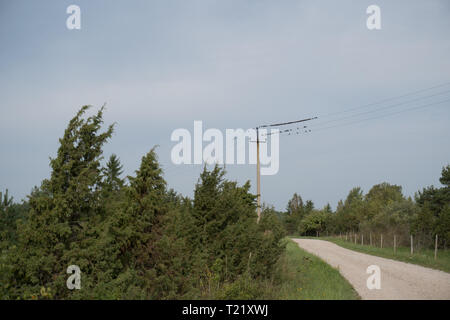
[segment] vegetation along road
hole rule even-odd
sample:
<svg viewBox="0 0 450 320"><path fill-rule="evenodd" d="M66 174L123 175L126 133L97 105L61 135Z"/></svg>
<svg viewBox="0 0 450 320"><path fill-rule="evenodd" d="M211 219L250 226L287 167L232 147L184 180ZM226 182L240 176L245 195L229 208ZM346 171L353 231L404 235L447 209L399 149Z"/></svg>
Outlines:
<svg viewBox="0 0 450 320"><path fill-rule="evenodd" d="M301 248L321 258L332 266L338 269L343 276L347 279L363 299L450 299L450 274L445 272L407 263L365 254L346 249L328 241L309 239L293 239ZM367 285L367 281L371 274L367 272L367 268L372 265L380 267L380 289L369 289Z"/></svg>

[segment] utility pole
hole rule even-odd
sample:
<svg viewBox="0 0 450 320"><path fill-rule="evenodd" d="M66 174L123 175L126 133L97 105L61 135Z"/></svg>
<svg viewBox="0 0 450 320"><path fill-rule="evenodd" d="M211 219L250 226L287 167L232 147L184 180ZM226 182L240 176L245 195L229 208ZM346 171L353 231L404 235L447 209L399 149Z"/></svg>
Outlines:
<svg viewBox="0 0 450 320"><path fill-rule="evenodd" d="M256 133L257 155L257 222L258 224L261 216L261 192L260 169L260 157L259 146L260 142L259 137L259 129L262 128L278 127L282 126L295 124L297 123L304 122L312 120L317 119L317 117L313 117L311 118L304 119L280 123L278 123L263 125L256 127ZM279 132L279 134L292 132L292 128ZM269 132L266 136L271 135Z"/></svg>
<svg viewBox="0 0 450 320"><path fill-rule="evenodd" d="M260 175L260 161L259 142L259 127L256 128L257 142L256 141L257 145L257 222L258 224L260 219L261 213L261 205L260 200L261 202Z"/></svg>

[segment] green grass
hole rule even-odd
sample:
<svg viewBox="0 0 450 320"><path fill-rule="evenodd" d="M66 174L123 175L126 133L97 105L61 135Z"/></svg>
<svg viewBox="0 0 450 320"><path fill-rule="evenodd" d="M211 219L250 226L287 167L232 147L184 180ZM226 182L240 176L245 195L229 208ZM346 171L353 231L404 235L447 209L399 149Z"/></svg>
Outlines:
<svg viewBox="0 0 450 320"><path fill-rule="evenodd" d="M359 299L359 296L346 279L342 277L338 270L332 267L317 257L301 249L296 243L289 239L286 248L286 252L279 261L278 270L280 278L280 283L277 287L277 295L274 299L289 300L350 300Z"/></svg>
<svg viewBox="0 0 450 320"><path fill-rule="evenodd" d="M400 261L406 262L440 270L447 272L450 272L450 250L439 250L437 256L437 260L434 260L434 250L428 249L423 249L411 255L409 247L398 247L395 254L392 247L383 248L366 245L357 244L337 238L331 237L319 237L319 239L326 240L335 243L340 246L345 248L364 253L382 257Z"/></svg>
<svg viewBox="0 0 450 320"><path fill-rule="evenodd" d="M211 286L211 290L204 291L200 298L205 299L232 300L236 299L241 300L264 300L268 299L273 300L355 300L360 299L358 294L344 277L340 274L338 270L332 267L319 258L305 251L289 238L285 238L286 249L277 262L271 279L254 279L245 274L231 283L217 283Z"/></svg>

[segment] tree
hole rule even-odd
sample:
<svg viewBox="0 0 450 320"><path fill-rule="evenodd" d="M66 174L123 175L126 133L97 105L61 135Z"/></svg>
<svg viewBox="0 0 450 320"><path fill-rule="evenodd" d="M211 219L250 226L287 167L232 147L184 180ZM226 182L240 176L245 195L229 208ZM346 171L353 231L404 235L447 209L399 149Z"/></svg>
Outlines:
<svg viewBox="0 0 450 320"><path fill-rule="evenodd" d="M1 191L0 194L0 212L2 212L6 211L8 207L12 205L13 202L13 198L9 196L9 193L7 188L5 192L3 195Z"/></svg>
<svg viewBox="0 0 450 320"><path fill-rule="evenodd" d="M308 215L303 218L300 224L299 228L299 232L301 235L312 236L322 232L327 229L327 225L329 221L331 213L326 210L312 210Z"/></svg>
<svg viewBox="0 0 450 320"><path fill-rule="evenodd" d="M2 247L5 248L16 244L17 240L17 223L26 219L29 208L28 206L28 202L24 201L21 203L15 203L12 196L11 198L9 195L8 189L6 189L5 193L0 192L0 251Z"/></svg>
<svg viewBox="0 0 450 320"><path fill-rule="evenodd" d="M255 195L250 193L250 183L248 182L239 187L235 181L229 181L224 178L225 171L216 165L213 170L209 171L205 167L195 188L192 212L196 237L193 237L191 246L196 248L198 260L202 261L204 274L203 279L204 283L211 283L211 281L237 281L245 275L256 279L270 277L275 263L281 254L282 246L281 239L283 232L275 213L266 208L258 225L257 220Z"/></svg>
<svg viewBox="0 0 450 320"><path fill-rule="evenodd" d="M301 197L296 193L295 192L291 200L290 199L287 206L287 210L288 214L293 215L296 213L301 212L303 209L303 201Z"/></svg>
<svg viewBox="0 0 450 320"><path fill-rule="evenodd" d="M308 199L305 204L299 194L294 193L293 197L289 201L286 209L286 213L284 217L284 224L288 234L293 234L297 232L302 219L307 215L314 209L314 205L312 201Z"/></svg>
<svg viewBox="0 0 450 320"><path fill-rule="evenodd" d="M116 258L119 264L118 276L127 276L119 281L113 280L114 296L121 299L141 298L160 299L180 295L182 277L180 276L184 271L184 242L174 237L170 231L177 228L169 223L175 223L177 218L171 215L171 207L169 203L165 180L162 175L162 170L157 160L155 149L153 147L142 159L141 164L134 177L129 176L130 185L126 190L126 200L115 210L110 223L110 231L114 240L113 244L117 251Z"/></svg>
<svg viewBox="0 0 450 320"><path fill-rule="evenodd" d="M208 171L205 167L195 188L192 215L195 220L198 245L207 259L206 264L207 268L211 268L218 258L222 268L227 260L228 275L236 275L243 272L247 267L250 253L256 240L252 235L257 232L256 215L255 196L249 193L250 184L246 183L243 187L238 187L236 182L224 180L225 171L216 165L212 171Z"/></svg>
<svg viewBox="0 0 450 320"><path fill-rule="evenodd" d="M381 209L381 211L375 215L373 221L371 221L371 229L367 231L377 232L385 234L392 233L407 240L412 230L411 225L417 214L417 208L414 202L410 199L404 199L399 201L391 202Z"/></svg>
<svg viewBox="0 0 450 320"><path fill-rule="evenodd" d="M8 263L11 267L9 283L11 287L9 291L12 297L29 298L39 296L42 287L51 287L55 297L66 297L71 293L66 287L66 270L69 265L76 264L85 272L92 271L91 258L96 254L89 249L91 239L97 237L99 230L95 229L95 224L90 223L103 213L99 196L101 181L101 173L100 162L102 158L102 146L112 136L113 126L109 126L105 132L99 132L103 123L103 107L94 115L84 120L83 116L89 107L85 105L70 122L61 139L56 158L50 160L50 165L52 170L50 179L43 181L40 188L34 190L29 197L30 210L26 221L18 225L18 242L16 248L10 248L8 255Z"/></svg>
<svg viewBox="0 0 450 320"><path fill-rule="evenodd" d="M13 228L13 220L10 214L11 209L10 209L13 203L13 198L9 196L7 188L5 193L0 192L0 246L0 250L2 246L1 240L9 240L10 236L11 229Z"/></svg>
<svg viewBox="0 0 450 320"><path fill-rule="evenodd" d="M123 172L123 167L120 163L119 158L114 154L112 154L109 159L104 170L104 184L107 191L111 191L116 192L122 188L124 184L124 180L120 178Z"/></svg>
<svg viewBox="0 0 450 320"><path fill-rule="evenodd" d="M441 188L436 188L433 186L428 187L418 192L415 196L416 201L420 208L416 220L414 224L415 230L421 230L422 234L428 238L428 243L432 243L435 236L437 233L439 236L439 241L441 245L446 246L450 241L450 220L449 216L450 192L449 178L450 174L450 166L448 165L443 167L440 179L440 182L445 186Z"/></svg>
<svg viewBox="0 0 450 320"><path fill-rule="evenodd" d="M335 221L337 225L337 231L342 232L346 232L358 230L361 219L363 212L364 205L363 198L363 192L359 186L350 190L344 202L340 201L337 207Z"/></svg>
<svg viewBox="0 0 450 320"><path fill-rule="evenodd" d="M439 179L441 183L447 187L450 187L450 165L446 165L448 166L442 168L441 178Z"/></svg>

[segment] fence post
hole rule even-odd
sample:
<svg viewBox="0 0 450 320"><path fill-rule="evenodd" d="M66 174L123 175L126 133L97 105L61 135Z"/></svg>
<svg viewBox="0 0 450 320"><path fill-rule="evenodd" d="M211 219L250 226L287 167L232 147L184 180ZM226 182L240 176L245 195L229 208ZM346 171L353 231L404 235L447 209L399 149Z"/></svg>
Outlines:
<svg viewBox="0 0 450 320"><path fill-rule="evenodd" d="M438 236L436 233L435 242L435 249L434 258L436 261L437 257L438 241Z"/></svg>
<svg viewBox="0 0 450 320"><path fill-rule="evenodd" d="M409 236L411 237L411 255L413 255L413 250L414 252L413 247L413 235Z"/></svg>
<svg viewBox="0 0 450 320"><path fill-rule="evenodd" d="M363 239L364 240L363 234L361 234L361 244L364 245Z"/></svg>
<svg viewBox="0 0 450 320"><path fill-rule="evenodd" d="M369 235L370 237L370 246L372 246L372 236L371 231Z"/></svg>
<svg viewBox="0 0 450 320"><path fill-rule="evenodd" d="M381 243L380 247L383 248L383 234L381 234Z"/></svg>
<svg viewBox="0 0 450 320"><path fill-rule="evenodd" d="M394 255L396 252L396 235L394 235Z"/></svg>
<svg viewBox="0 0 450 320"><path fill-rule="evenodd" d="M346 232L345 239L347 241L348 232L347 234Z"/></svg>
<svg viewBox="0 0 450 320"><path fill-rule="evenodd" d="M357 237L356 232L354 235L355 239L354 237L355 245L357 242Z"/></svg>

